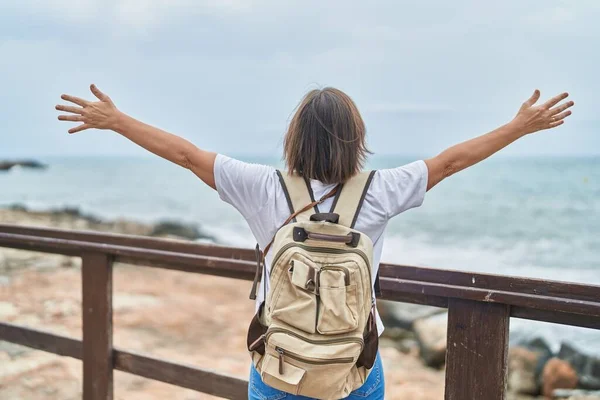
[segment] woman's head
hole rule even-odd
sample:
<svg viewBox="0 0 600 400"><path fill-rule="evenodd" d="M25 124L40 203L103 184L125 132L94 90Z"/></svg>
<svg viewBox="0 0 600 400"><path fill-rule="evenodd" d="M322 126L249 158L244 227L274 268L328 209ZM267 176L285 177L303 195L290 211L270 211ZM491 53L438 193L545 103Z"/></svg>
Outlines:
<svg viewBox="0 0 600 400"><path fill-rule="evenodd" d="M360 171L363 166L369 151L366 146L366 129L361 116L355 104L349 96L337 89L328 87L320 90L313 90L306 94L297 109L291 121L284 140L284 157L288 170L296 172L309 179L314 179L327 183L337 183L344 182Z"/></svg>

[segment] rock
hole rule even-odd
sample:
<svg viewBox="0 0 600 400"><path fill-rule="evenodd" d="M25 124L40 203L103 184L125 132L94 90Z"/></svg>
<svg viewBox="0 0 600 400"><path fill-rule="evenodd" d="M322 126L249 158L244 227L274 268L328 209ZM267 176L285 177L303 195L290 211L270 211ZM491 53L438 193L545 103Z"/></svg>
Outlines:
<svg viewBox="0 0 600 400"><path fill-rule="evenodd" d="M396 341L400 342L407 339L414 339L415 335L413 334L415 333L410 330L398 327L387 327L387 325L385 329L381 336L381 337L385 337L390 339Z"/></svg>
<svg viewBox="0 0 600 400"><path fill-rule="evenodd" d="M14 211L18 211L27 212L27 210L28 210L26 206L22 204L14 203L16 204L12 204L7 207L10 210Z"/></svg>
<svg viewBox="0 0 600 400"><path fill-rule="evenodd" d="M600 391L571 390L569 389L558 389L553 392L553 399L583 400L600 400Z"/></svg>
<svg viewBox="0 0 600 400"><path fill-rule="evenodd" d="M43 169L47 168L47 166L38 161L32 160L21 160L17 161L0 161L0 171L8 171L17 166L25 168L39 169Z"/></svg>
<svg viewBox="0 0 600 400"><path fill-rule="evenodd" d="M447 313L443 313L414 321L413 326L413 330L420 348L420 356L428 366L435 367L439 367L443 365L445 361L447 338L447 328L448 318Z"/></svg>
<svg viewBox="0 0 600 400"><path fill-rule="evenodd" d="M79 207L71 206L66 206L61 208L52 209L48 212L55 218L62 218L79 219L89 223L96 224L102 223L101 219L93 215L84 213L81 211Z"/></svg>
<svg viewBox="0 0 600 400"><path fill-rule="evenodd" d="M0 287L2 287L9 286L9 285L11 281L9 276L6 276L0 275ZM1 265L1 253L0 255L0 263ZM0 265L0 271L2 270L2 266Z"/></svg>
<svg viewBox="0 0 600 400"><path fill-rule="evenodd" d="M508 388L513 392L523 394L535 395L539 394L540 389L535 372L539 354L528 349L519 346L509 349L508 374Z"/></svg>
<svg viewBox="0 0 600 400"><path fill-rule="evenodd" d="M508 364L509 368L508 377L508 385L511 391L522 394L536 395L539 394L541 386L541 374L545 364L552 356L552 352L548 344L543 339L537 338L513 347L509 351L509 359Z"/></svg>
<svg viewBox="0 0 600 400"><path fill-rule="evenodd" d="M564 360L554 357L549 360L544 367L542 374L542 379L543 383L542 388L542 394L546 397L551 398L555 389L576 389L578 382L578 378L577 373L571 364Z"/></svg>
<svg viewBox="0 0 600 400"><path fill-rule="evenodd" d="M203 238L212 239L211 237L201 232L197 225L193 224L187 224L174 221L163 221L156 224L150 234L150 236L167 236L172 235L180 238L184 238L194 240Z"/></svg>
<svg viewBox="0 0 600 400"><path fill-rule="evenodd" d="M4 353L10 358L15 358L32 351L32 349L19 345L8 342L0 341L0 354Z"/></svg>
<svg viewBox="0 0 600 400"><path fill-rule="evenodd" d="M566 343L562 343L557 357L570 363L577 372L579 376L579 388L590 390L600 390L600 358L584 354L574 347Z"/></svg>
<svg viewBox="0 0 600 400"><path fill-rule="evenodd" d="M437 314L444 313L446 309L429 306L380 300L377 303L379 314L386 327L386 331L389 328L397 327L411 330L414 321L432 316Z"/></svg>
<svg viewBox="0 0 600 400"><path fill-rule="evenodd" d="M396 346L401 353L417 357L419 356L419 345L417 341L412 339L406 339L396 345L398 346Z"/></svg>

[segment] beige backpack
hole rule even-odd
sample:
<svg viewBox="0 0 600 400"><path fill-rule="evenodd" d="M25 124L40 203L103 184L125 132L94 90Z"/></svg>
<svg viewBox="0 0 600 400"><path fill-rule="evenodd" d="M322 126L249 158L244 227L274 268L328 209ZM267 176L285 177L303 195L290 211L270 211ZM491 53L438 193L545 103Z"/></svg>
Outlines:
<svg viewBox="0 0 600 400"><path fill-rule="evenodd" d="M373 245L369 237L353 228L374 172L360 173L315 202L309 182L301 177L278 172L292 215L261 254L257 245L258 263L251 298L255 298L256 285L265 266L263 256L272 246L273 255L270 272L270 287L249 328L247 344L255 366L265 384L289 393L320 399L342 399L364 383L374 363L377 351L378 337L375 320L371 270ZM319 212L318 206L326 199L335 196L330 213Z"/></svg>

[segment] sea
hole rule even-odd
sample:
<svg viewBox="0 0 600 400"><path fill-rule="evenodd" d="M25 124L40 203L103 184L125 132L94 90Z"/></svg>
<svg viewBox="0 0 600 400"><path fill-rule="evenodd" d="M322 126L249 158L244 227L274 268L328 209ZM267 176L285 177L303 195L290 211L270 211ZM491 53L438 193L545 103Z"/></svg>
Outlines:
<svg viewBox="0 0 600 400"><path fill-rule="evenodd" d="M389 222L384 243L383 261L403 264L576 282L600 285L600 157L506 157L498 156L451 177L428 192L422 206L399 215ZM77 207L83 212L109 219L124 218L149 222L172 220L198 224L221 244L252 247L255 242L243 219L234 208L220 200L217 194L190 172L157 157L85 157L47 157L40 160L49 166L46 170L16 169L0 174L0 208L20 203L31 209L42 210L64 207ZM511 342L542 337L556 350L565 341L584 351L600 355L600 331L512 318L511 323ZM368 168L393 168L420 158L406 156L376 155L371 157ZM278 157L238 156L242 160L282 167L282 162Z"/></svg>

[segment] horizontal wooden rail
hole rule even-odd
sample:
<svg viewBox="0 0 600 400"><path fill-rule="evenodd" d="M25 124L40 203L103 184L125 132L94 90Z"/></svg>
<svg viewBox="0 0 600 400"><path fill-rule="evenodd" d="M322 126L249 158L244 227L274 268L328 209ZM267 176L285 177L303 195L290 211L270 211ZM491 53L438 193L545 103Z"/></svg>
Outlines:
<svg viewBox="0 0 600 400"><path fill-rule="evenodd" d="M253 280L256 263L248 261L222 258L211 256L134 247L111 244L104 244L84 241L52 238L24 235L0 233L0 246L26 250L80 257L87 253L93 252L106 254L113 257L113 261L152 267L228 277L249 280Z"/></svg>
<svg viewBox="0 0 600 400"><path fill-rule="evenodd" d="M84 363L84 399L89 400L112 400L112 370L116 369L226 398L239 399L246 398L247 381L188 366L114 349L112 343L112 262L118 262L248 280L253 278L255 270L254 254L252 250L152 238L92 232L81 232L0 224L0 247L5 247L82 257L83 303L83 341L0 322L0 339L66 356L82 359ZM506 385L509 320L513 317L600 329L600 286L390 264L380 264L380 271L383 299L449 308L447 365L446 372L446 399L504 399Z"/></svg>
<svg viewBox="0 0 600 400"><path fill-rule="evenodd" d="M557 281L460 271L427 267L421 267L384 263L380 263L380 276L406 280L427 282L503 291L524 293L589 301L599 301L600 286ZM129 235L32 227L26 227L8 224L0 224L0 233L8 233L46 238L52 238L106 244L112 244L124 247L166 251L181 254L194 254L214 257L249 261L253 263L250 267L252 274L255 257L254 250L197 243L186 241L170 240ZM253 279L253 276L243 279ZM3 244L0 246L9 247Z"/></svg>
<svg viewBox="0 0 600 400"><path fill-rule="evenodd" d="M91 231L69 230L40 227L32 227L9 224L0 224L0 232L32 236L91 242L91 243L112 244L123 246L167 251L180 253L204 255L210 255L215 257L253 261L255 260L254 250L242 248L238 248L199 243L189 241L157 238L141 236L119 234Z"/></svg>
<svg viewBox="0 0 600 400"><path fill-rule="evenodd" d="M123 351L116 348L111 352L114 360L114 369L209 394L225 398L240 399L247 396L247 384L245 380L219 373L190 366L163 361L146 355ZM0 339L9 342L48 352L81 360L82 356L82 341L72 338L43 331L0 322Z"/></svg>
<svg viewBox="0 0 600 400"><path fill-rule="evenodd" d="M555 313L549 322L562 323L600 329L600 287L552 281L524 278L516 278L487 274L470 274L458 271L402 266L386 266L381 275L383 299L447 307L447 298L455 298L505 304L518 307L510 313L515 317L545 321L549 319L548 311ZM150 241L154 248L136 247L78 240L0 232L0 246L76 256L91 252L100 252L112 256L114 261L146 266L249 280L253 279L255 271L255 262L241 259L227 259L213 256L211 252L219 247L200 245L193 251L182 252L173 251L173 244L165 240L157 240L172 251L161 249L155 238ZM113 241L123 236L136 246L144 244L143 239L135 241L127 235L109 235ZM46 231L37 232L29 229L27 233L50 234ZM231 253L242 255L241 250L237 249ZM100 235L94 235L96 240L100 240ZM63 232L53 230L53 234ZM512 285L507 280L515 280Z"/></svg>

